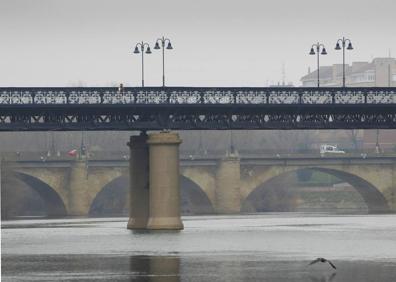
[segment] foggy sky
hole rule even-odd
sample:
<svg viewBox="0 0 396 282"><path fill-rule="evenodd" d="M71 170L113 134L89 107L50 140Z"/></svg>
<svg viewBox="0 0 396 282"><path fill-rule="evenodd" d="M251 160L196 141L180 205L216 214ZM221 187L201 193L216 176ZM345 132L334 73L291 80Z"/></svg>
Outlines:
<svg viewBox="0 0 396 282"><path fill-rule="evenodd" d="M166 66L167 86L264 86L282 81L282 63L286 64L286 82L291 81L298 85L300 77L306 74L309 65L313 71L316 65L316 57L307 55L311 45L319 41L327 47L329 55L320 57L323 65L342 62L341 52L333 49L338 38L345 36L351 39L355 49L347 53L347 61L368 61L375 57L387 57L389 50L396 56L396 0L367 1L363 0L335 0L331 1L293 0L217 0L116 1L90 0L0 0L0 86L71 86L75 85L98 86L108 86L123 83L128 86L139 86L141 79L141 56L132 53L136 43L144 39L154 48L155 39L163 35L171 39L174 49L166 53ZM161 53L153 49L153 54L145 56L145 78L147 86L160 86L162 82Z"/></svg>

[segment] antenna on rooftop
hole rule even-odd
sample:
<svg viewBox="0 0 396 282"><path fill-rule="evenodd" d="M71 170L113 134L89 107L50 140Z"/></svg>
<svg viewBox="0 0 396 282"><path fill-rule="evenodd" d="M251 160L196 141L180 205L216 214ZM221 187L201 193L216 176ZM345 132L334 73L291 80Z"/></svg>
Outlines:
<svg viewBox="0 0 396 282"><path fill-rule="evenodd" d="M283 61L282 66L282 86L285 86L286 74L285 68L285 64Z"/></svg>

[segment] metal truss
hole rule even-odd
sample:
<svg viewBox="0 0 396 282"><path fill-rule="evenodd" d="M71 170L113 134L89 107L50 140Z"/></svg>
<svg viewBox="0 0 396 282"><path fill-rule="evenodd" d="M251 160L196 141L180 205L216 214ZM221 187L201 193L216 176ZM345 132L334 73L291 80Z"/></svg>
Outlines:
<svg viewBox="0 0 396 282"><path fill-rule="evenodd" d="M124 88L120 90L115 88L82 88L0 88L0 131L79 130L178 130L211 129L215 130L230 129L319 129L380 128L385 129L396 128L396 88L204 88L166 87Z"/></svg>

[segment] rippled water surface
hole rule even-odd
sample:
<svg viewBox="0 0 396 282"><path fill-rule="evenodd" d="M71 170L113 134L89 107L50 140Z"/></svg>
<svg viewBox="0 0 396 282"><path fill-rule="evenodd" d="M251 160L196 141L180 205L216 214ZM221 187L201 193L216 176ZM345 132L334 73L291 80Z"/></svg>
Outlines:
<svg viewBox="0 0 396 282"><path fill-rule="evenodd" d="M126 229L127 218L36 220L2 221L2 281L276 281L396 281L396 215L372 215L340 216L320 214L291 214L286 213L234 216L184 217L185 230L180 232L133 232ZM338 269L332 269L328 264L320 263L308 266L309 261L317 257L324 257L332 260Z"/></svg>

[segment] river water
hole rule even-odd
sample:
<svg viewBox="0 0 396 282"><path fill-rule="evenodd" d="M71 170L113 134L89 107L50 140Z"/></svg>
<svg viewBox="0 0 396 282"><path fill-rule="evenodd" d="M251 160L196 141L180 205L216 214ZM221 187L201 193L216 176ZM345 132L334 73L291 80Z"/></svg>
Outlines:
<svg viewBox="0 0 396 282"><path fill-rule="evenodd" d="M185 230L180 232L134 232L126 229L127 218L31 220L3 221L1 233L2 257L2 281L270 281L274 282L283 281L378 281L396 281L396 215L341 215L285 213L232 216L209 216L183 217ZM318 257L324 257L331 260L337 267L336 271L327 264L319 263L308 266L309 261Z"/></svg>

